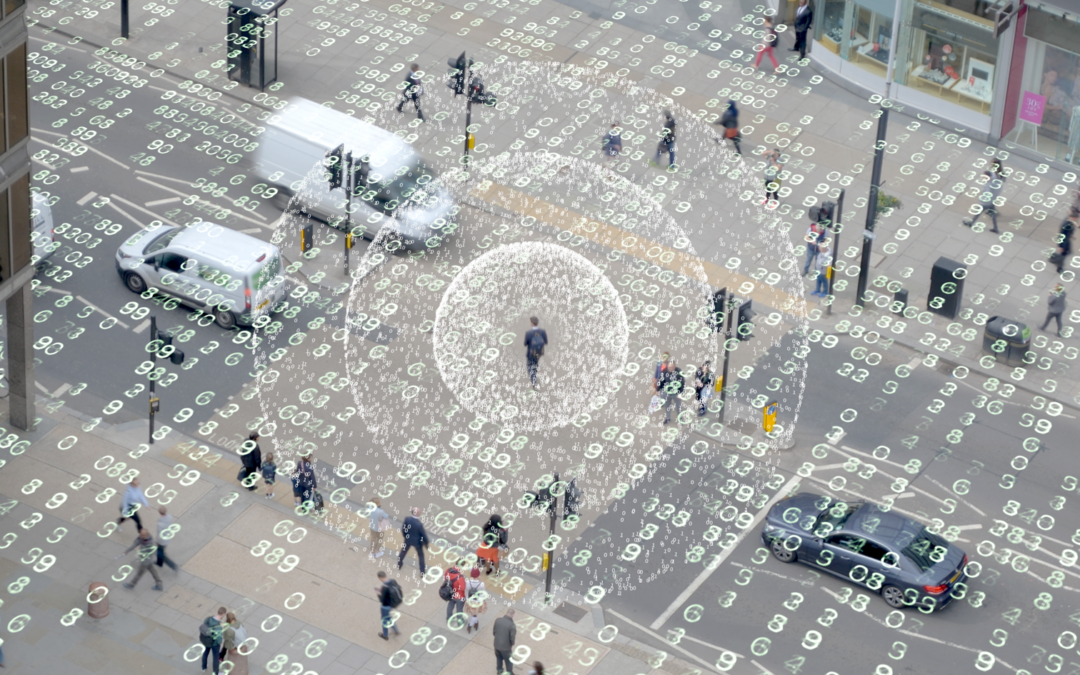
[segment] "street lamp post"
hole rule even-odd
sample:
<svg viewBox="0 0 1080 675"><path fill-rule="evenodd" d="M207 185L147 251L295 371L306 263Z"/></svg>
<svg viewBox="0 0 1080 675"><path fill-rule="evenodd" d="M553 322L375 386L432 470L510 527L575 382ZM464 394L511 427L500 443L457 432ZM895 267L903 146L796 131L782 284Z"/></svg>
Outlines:
<svg viewBox="0 0 1080 675"><path fill-rule="evenodd" d="M874 157L867 208L866 228L863 234L863 242L857 291L856 305L863 307L863 298L867 285L873 237L875 237L874 228L877 215L877 205L886 143L885 142L888 119L888 108L881 107L878 125L876 142L874 148Z"/></svg>

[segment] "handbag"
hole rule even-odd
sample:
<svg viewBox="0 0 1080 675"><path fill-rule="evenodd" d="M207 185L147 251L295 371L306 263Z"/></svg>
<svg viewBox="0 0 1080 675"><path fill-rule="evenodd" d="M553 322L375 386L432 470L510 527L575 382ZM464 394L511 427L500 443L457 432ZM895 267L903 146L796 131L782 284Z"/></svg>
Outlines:
<svg viewBox="0 0 1080 675"><path fill-rule="evenodd" d="M650 401L649 408L649 413L654 413L661 409L663 405L664 401L663 397L657 394L652 397Z"/></svg>
<svg viewBox="0 0 1080 675"><path fill-rule="evenodd" d="M237 475L237 480L242 482L247 476L247 467L241 467Z"/></svg>
<svg viewBox="0 0 1080 675"><path fill-rule="evenodd" d="M1055 251L1050 255L1049 260L1050 263L1056 265L1061 265L1064 261L1064 256L1059 250L1055 249Z"/></svg>
<svg viewBox="0 0 1080 675"><path fill-rule="evenodd" d="M738 137L739 131L737 127L730 127L726 128L724 134L725 138L730 139Z"/></svg>

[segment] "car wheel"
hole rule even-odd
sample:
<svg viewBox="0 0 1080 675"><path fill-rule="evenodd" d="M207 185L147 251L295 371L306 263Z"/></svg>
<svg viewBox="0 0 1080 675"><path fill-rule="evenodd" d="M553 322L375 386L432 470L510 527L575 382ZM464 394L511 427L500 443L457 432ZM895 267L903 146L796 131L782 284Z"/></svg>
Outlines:
<svg viewBox="0 0 1080 675"><path fill-rule="evenodd" d="M230 311L216 311L214 314L217 325L226 330L234 328L236 325L236 316Z"/></svg>
<svg viewBox="0 0 1080 675"><path fill-rule="evenodd" d="M886 586L882 588L881 595L882 597L889 606L895 609L900 609L905 607L905 600L903 591L895 586Z"/></svg>
<svg viewBox="0 0 1080 675"><path fill-rule="evenodd" d="M124 280L126 285L132 292L140 294L144 292L147 288L145 281L137 273L129 272L125 274Z"/></svg>
<svg viewBox="0 0 1080 675"><path fill-rule="evenodd" d="M787 548L782 540L774 540L771 546L771 551L775 558L784 563L791 563L796 561L796 552Z"/></svg>

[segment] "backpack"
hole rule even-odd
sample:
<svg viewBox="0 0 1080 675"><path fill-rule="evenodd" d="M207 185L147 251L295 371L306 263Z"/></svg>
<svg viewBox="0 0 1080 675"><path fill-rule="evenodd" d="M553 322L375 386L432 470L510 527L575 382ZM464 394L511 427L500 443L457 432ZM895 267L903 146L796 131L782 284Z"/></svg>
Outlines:
<svg viewBox="0 0 1080 675"><path fill-rule="evenodd" d="M391 579L386 582L389 593L389 605L391 608L395 608L401 605L403 601L403 591L396 581Z"/></svg>
<svg viewBox="0 0 1080 675"><path fill-rule="evenodd" d="M314 511L322 511L324 508L324 503L322 495L318 492L313 490L312 501Z"/></svg>
<svg viewBox="0 0 1080 675"><path fill-rule="evenodd" d="M454 598L457 582L463 578L457 569L452 569L447 571L442 585L439 590L439 595L442 600L449 601Z"/></svg>
<svg viewBox="0 0 1080 675"><path fill-rule="evenodd" d="M544 345L545 347L544 339L539 329L533 329L533 330L529 337L528 351L530 356L536 358L543 355Z"/></svg>
<svg viewBox="0 0 1080 675"><path fill-rule="evenodd" d="M201 643L207 646L211 646L220 639L222 632L219 624L216 624L213 616L208 616L200 626L199 630Z"/></svg>

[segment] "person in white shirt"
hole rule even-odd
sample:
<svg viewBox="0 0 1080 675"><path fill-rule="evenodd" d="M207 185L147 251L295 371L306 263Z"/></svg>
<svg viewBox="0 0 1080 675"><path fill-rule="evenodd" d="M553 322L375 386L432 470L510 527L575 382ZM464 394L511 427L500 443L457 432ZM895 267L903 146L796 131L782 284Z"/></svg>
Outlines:
<svg viewBox="0 0 1080 675"><path fill-rule="evenodd" d="M472 630L479 630L479 615L484 613L487 608L486 602L487 594L484 583L481 581L479 568L473 568L470 573L470 577L466 582L465 596L466 598L466 610L469 616L467 627L467 633L471 633Z"/></svg>
<svg viewBox="0 0 1080 675"><path fill-rule="evenodd" d="M122 524L126 518L131 518L136 524L138 530L144 529L137 511L140 505L149 508L149 504L139 485L138 478L131 481L124 494L123 500L120 509L121 515L117 522L118 525Z"/></svg>

